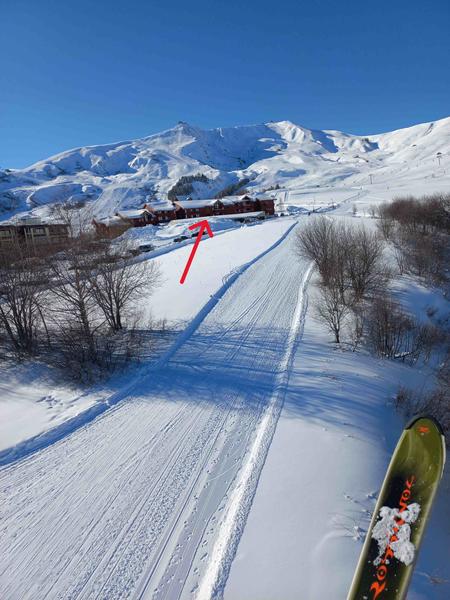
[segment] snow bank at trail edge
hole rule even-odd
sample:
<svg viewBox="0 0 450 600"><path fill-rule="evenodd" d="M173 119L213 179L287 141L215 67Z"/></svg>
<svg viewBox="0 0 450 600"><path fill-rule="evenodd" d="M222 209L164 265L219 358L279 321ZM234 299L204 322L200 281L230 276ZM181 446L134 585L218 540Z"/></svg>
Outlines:
<svg viewBox="0 0 450 600"><path fill-rule="evenodd" d="M141 381L146 375L150 365L145 364L129 377L126 373L91 391L67 385L52 383L56 375L42 365L31 363L22 365L19 369L6 369L0 372L0 389L2 396L0 403L0 465L5 465L24 457L57 441L88 423L125 398L133 389L136 381ZM253 227L245 227L231 230L222 236L207 240L203 240L188 278L182 287L179 283L179 277L192 247L178 248L157 259L164 277L163 283L150 300L144 295L139 304L144 320L150 317L163 320L190 322L185 329L176 339L173 346L152 368L160 366L189 338L233 282L250 266L281 243L297 223L290 219L268 221ZM221 260L226 255L228 260Z"/></svg>
<svg viewBox="0 0 450 600"><path fill-rule="evenodd" d="M259 426L253 443L246 457L237 482L228 501L226 511L204 576L196 596L196 600L209 600L222 594L233 558L246 521L257 486L260 473L272 439L283 403L294 353L295 343L301 331L306 311L305 291L313 268L311 264L305 273L299 289L299 293L285 352L280 365L276 385Z"/></svg>

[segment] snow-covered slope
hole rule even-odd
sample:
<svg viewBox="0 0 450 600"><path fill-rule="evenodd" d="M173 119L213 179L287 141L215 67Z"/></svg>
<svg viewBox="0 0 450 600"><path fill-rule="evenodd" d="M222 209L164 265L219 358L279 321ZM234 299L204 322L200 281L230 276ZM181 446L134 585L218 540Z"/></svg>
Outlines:
<svg viewBox="0 0 450 600"><path fill-rule="evenodd" d="M450 118L382 134L357 136L335 131L311 130L286 121L257 125L205 130L182 123L167 131L137 140L73 149L54 156L21 170L0 169L0 219L5 219L16 213L26 211L44 212L54 203L68 201L79 206L86 204L94 215L101 217L113 214L115 210L136 207L148 199L166 200L168 191L182 176L204 174L209 180L194 182L192 197L210 197L226 186L245 178L251 181L245 186L256 192L279 185L282 189L293 189L367 183L370 175L378 181L388 182L405 178L414 179L439 176L449 162Z"/></svg>

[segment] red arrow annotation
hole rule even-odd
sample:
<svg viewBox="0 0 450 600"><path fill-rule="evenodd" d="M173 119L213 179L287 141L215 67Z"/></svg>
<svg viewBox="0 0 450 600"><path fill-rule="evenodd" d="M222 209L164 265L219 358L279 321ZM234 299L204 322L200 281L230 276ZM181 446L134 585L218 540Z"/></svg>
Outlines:
<svg viewBox="0 0 450 600"><path fill-rule="evenodd" d="M182 275L180 280L180 284L184 283L188 274L190 268L200 242L205 231L206 230L210 238L213 238L213 233L207 220L206 219L199 222L191 225L188 229L193 230L199 227L199 231L195 242Z"/></svg>

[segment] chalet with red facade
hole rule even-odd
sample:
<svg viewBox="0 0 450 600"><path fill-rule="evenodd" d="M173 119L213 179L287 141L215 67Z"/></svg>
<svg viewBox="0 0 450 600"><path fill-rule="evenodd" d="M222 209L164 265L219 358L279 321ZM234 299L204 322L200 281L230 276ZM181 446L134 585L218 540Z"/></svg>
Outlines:
<svg viewBox="0 0 450 600"><path fill-rule="evenodd" d="M178 208L172 204L165 204L160 206L156 205L152 205L147 203L144 207L152 216L153 224L156 224L169 222L178 218L177 215Z"/></svg>
<svg viewBox="0 0 450 600"><path fill-rule="evenodd" d="M274 215L275 211L275 202L274 198L264 197L260 198L258 197L256 198L257 210L265 211L265 214L270 215Z"/></svg>
<svg viewBox="0 0 450 600"><path fill-rule="evenodd" d="M240 196L228 196L220 199L184 200L176 200L171 203L152 204L146 203L142 209L135 209L118 211L114 217L93 222L99 235L103 237L119 235L129 227L141 227L151 224L156 225L179 219L198 219L222 215L239 220L259 218L274 214L274 199L269 197L255 197L245 194Z"/></svg>
<svg viewBox="0 0 450 600"><path fill-rule="evenodd" d="M115 216L109 217L102 219L93 219L92 223L94 226L98 237L105 238L110 238L112 239L121 235L128 229L133 226L131 224L120 217L116 215Z"/></svg>
<svg viewBox="0 0 450 600"><path fill-rule="evenodd" d="M274 198L254 198L247 194L240 196L229 196L219 199L215 199L193 200L189 199L182 201L177 200L173 203L178 208L175 218L198 218L211 216L232 215L258 212L262 212L266 215L274 215Z"/></svg>
<svg viewBox="0 0 450 600"><path fill-rule="evenodd" d="M142 227L147 225L152 224L153 218L151 213L145 208L141 209L137 209L116 211L116 216L120 217L124 221L129 224L133 227Z"/></svg>
<svg viewBox="0 0 450 600"><path fill-rule="evenodd" d="M240 196L235 195L233 196L228 196L220 199L224 206L224 214L250 213L256 211L257 207L255 199L248 195L244 195Z"/></svg>
<svg viewBox="0 0 450 600"><path fill-rule="evenodd" d="M220 200L214 199L207 199L203 200L198 200L174 201L174 205L178 208L177 213L177 219L184 218L188 219L205 217L223 214L224 205Z"/></svg>

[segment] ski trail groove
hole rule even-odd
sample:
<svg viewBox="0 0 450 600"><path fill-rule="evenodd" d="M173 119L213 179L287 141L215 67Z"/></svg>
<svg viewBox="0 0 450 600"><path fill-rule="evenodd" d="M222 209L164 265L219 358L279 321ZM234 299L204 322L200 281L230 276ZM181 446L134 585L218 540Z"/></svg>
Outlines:
<svg viewBox="0 0 450 600"><path fill-rule="evenodd" d="M95 405L78 415L53 428L48 431L21 442L12 447L0 451L0 467L11 464L51 445L63 439L78 429L85 426L119 403L133 393L142 382L144 376L142 372L126 386L102 402ZM187 342L230 287L240 276L261 259L280 245L290 234L297 225L296 221L283 233L277 241L250 261L234 269L224 280L222 285L201 309L175 341L165 354L158 360L152 371L162 367L172 358L183 344Z"/></svg>
<svg viewBox="0 0 450 600"><path fill-rule="evenodd" d="M265 411L263 418L258 427L256 436L229 501L226 515L220 528L210 561L196 596L196 600L208 600L219 597L223 591L231 564L248 514L257 484L258 479L263 466L283 403L284 395L286 389L296 341L305 315L305 305L304 298L307 285L313 268L311 264L305 274L299 291L299 295L286 349L280 367L274 392Z"/></svg>
<svg viewBox="0 0 450 600"><path fill-rule="evenodd" d="M255 262L245 268L213 302L154 372L128 387L129 397L64 438L0 469L0 595L10 600L186 600L195 597L206 598L208 591L220 596L248 511L282 403L292 348L301 325L305 303L303 293L311 270L293 256L293 235L287 235Z"/></svg>

